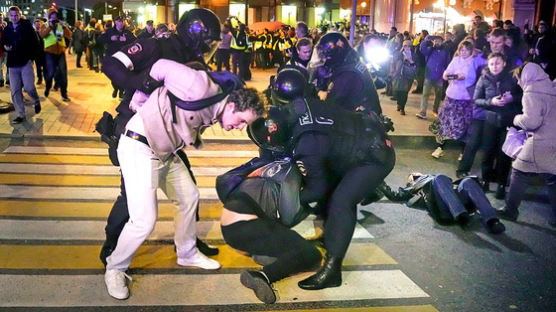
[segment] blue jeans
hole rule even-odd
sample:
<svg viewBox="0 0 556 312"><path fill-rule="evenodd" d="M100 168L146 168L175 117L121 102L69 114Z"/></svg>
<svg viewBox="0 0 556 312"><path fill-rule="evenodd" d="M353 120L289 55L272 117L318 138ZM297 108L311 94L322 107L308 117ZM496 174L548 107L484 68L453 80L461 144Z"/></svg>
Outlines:
<svg viewBox="0 0 556 312"><path fill-rule="evenodd" d="M56 54L46 53L45 57L46 63L46 89L49 90L52 86L52 79L54 78L60 87L62 97L67 97L67 66L66 62L65 53L57 55Z"/></svg>
<svg viewBox="0 0 556 312"><path fill-rule="evenodd" d="M26 91L33 101L35 105L40 104L40 100L35 87L34 80L35 79L34 72L32 65L32 61L28 61L26 65L19 67L10 67L9 72L11 97L18 117L25 118L25 110L23 96L22 92L22 88Z"/></svg>

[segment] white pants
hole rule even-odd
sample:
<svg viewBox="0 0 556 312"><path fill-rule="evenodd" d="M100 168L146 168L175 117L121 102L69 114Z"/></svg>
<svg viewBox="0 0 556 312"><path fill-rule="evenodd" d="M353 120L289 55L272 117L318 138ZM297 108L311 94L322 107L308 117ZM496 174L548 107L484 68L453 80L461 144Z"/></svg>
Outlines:
<svg viewBox="0 0 556 312"><path fill-rule="evenodd" d="M141 245L153 231L157 217L157 190L159 186L171 200L177 203L174 217L175 227L174 241L177 248L177 254L179 258L186 258L196 253L196 211L199 199L199 191L192 179L187 168L178 156L174 156L164 162L160 161L150 148L145 144L123 135L120 139L117 151L126 190L128 207L130 218L124 227L118 240L117 245L111 256L107 258L107 269L113 269L121 271L127 270L135 253Z"/></svg>

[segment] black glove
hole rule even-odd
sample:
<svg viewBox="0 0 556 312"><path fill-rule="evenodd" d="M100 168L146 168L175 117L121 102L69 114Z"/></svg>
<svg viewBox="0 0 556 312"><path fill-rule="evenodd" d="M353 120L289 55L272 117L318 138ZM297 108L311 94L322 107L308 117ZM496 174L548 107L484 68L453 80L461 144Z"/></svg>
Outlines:
<svg viewBox="0 0 556 312"><path fill-rule="evenodd" d="M388 116L384 115L380 115L380 118L384 128L386 132L393 132L395 131L393 122Z"/></svg>
<svg viewBox="0 0 556 312"><path fill-rule="evenodd" d="M164 81L160 81L156 80L150 76L149 71L150 73L150 68L149 70L145 72L147 73L142 75L144 75L140 88L138 89L146 94L150 94L156 89L164 85Z"/></svg>

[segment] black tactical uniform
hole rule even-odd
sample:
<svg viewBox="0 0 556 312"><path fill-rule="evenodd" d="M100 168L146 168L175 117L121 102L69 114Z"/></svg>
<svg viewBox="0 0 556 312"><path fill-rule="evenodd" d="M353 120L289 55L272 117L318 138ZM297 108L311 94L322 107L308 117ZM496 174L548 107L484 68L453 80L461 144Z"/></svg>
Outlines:
<svg viewBox="0 0 556 312"><path fill-rule="evenodd" d="M193 61L203 62L202 55L205 40L220 40L220 23L218 17L208 10L204 9L194 9L187 12L181 17L177 27L178 34L173 34L168 38L157 39L153 38L139 39L132 44L125 47L112 55L107 55L104 61L103 71L113 82L126 90L124 98L115 110L119 113L114 120L115 126L113 137L118 138L124 132L126 124L134 114L128 106L136 89L148 94L164 83L153 80L149 73L153 64L160 59L167 59L186 64ZM114 249L120 234L129 217L125 188L122 177L120 186L121 193L116 200L108 218L105 230L107 237L100 254L101 261L106 265L106 259ZM206 254L211 255L218 253L218 249L206 248L205 244L197 240L199 250ZM109 147L110 158L114 164L118 166L116 153L117 141ZM199 29L191 26L203 24Z"/></svg>
<svg viewBox="0 0 556 312"><path fill-rule="evenodd" d="M359 56L355 50L349 46L347 39L340 34L332 32L327 34L320 39L317 47L317 51L324 62L324 66L330 74L328 86L327 90L328 92L327 100L331 100L349 111L356 111L375 112L379 117L382 113L378 95L370 73L365 65L360 61Z"/></svg>
<svg viewBox="0 0 556 312"><path fill-rule="evenodd" d="M321 101L306 90L295 87L304 79L301 73L294 75L294 68L279 73L273 88L273 100L279 104L290 101L287 105L282 106L286 119L285 123L290 125L291 132L290 139L282 144L292 147L293 158L303 177L303 189L300 194L301 203L314 207L321 206L326 217L324 233L324 241L327 252L327 259L324 266L314 275L300 282L299 287L310 290L341 286L341 264L350 242L356 225L356 205L376 189L393 168L395 161L395 154L381 122L374 113L366 114L351 112L331 103ZM270 124L262 124L257 132L259 141L272 140L274 129L285 128L281 126L275 127Z"/></svg>

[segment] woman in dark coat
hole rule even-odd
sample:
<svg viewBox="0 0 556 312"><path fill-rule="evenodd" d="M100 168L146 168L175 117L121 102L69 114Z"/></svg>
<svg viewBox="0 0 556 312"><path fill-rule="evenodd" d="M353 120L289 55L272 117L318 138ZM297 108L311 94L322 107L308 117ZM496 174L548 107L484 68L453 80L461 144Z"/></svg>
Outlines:
<svg viewBox="0 0 556 312"><path fill-rule="evenodd" d="M395 53L392 66L393 70L393 87L395 91L395 97L397 101L397 111L399 111L401 115L405 115L405 106L407 102L408 94L411 87L417 71L417 67L414 58L412 50L412 44L410 40L405 40L400 51Z"/></svg>
<svg viewBox="0 0 556 312"><path fill-rule="evenodd" d="M498 183L496 198L503 199L505 195L505 187L511 166L511 159L502 152L501 148L506 136L506 128L511 125L514 116L521 111L520 98L520 92L516 82L506 68L506 59L503 54L497 52L489 54L487 65L477 83L473 98L475 105L486 109L486 118L482 136L484 156L482 163L482 177L484 184L484 190L488 191L489 183L494 182Z"/></svg>

